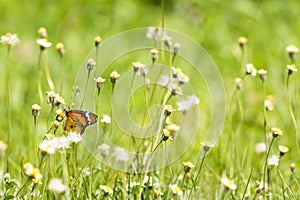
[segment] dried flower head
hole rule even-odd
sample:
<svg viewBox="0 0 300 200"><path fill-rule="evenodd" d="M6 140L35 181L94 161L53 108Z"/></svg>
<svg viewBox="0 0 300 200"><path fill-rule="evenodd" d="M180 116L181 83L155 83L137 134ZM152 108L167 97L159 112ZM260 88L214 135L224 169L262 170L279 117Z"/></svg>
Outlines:
<svg viewBox="0 0 300 200"><path fill-rule="evenodd" d="M251 74L249 75L256 76L257 72L257 69L252 65L254 64L246 64L246 69L245 73L248 75Z"/></svg>
<svg viewBox="0 0 300 200"><path fill-rule="evenodd" d="M169 49L172 44L172 37L171 37L167 35L165 35L163 39L165 46Z"/></svg>
<svg viewBox="0 0 300 200"><path fill-rule="evenodd" d="M287 65L288 71L288 75L290 75L294 72L297 72L297 68L296 68L295 64L290 64L292 65Z"/></svg>
<svg viewBox="0 0 300 200"><path fill-rule="evenodd" d="M103 88L105 80L106 79L101 78L103 77L97 77L99 78L94 78L94 79L96 82L97 89L99 89Z"/></svg>
<svg viewBox="0 0 300 200"><path fill-rule="evenodd" d="M39 34L40 38L47 38L48 37L47 30L45 27L40 27L37 32Z"/></svg>
<svg viewBox="0 0 300 200"><path fill-rule="evenodd" d="M280 156L281 158L284 154L285 156L285 152L286 154L289 150L289 148L285 146L281 145L279 145L279 147L278 147L280 152Z"/></svg>
<svg viewBox="0 0 300 200"><path fill-rule="evenodd" d="M174 44L173 50L173 54L177 55L179 52L181 46L180 43L178 43L178 42Z"/></svg>
<svg viewBox="0 0 300 200"><path fill-rule="evenodd" d="M4 154L8 147L6 143L4 141L0 140L0 155Z"/></svg>
<svg viewBox="0 0 300 200"><path fill-rule="evenodd" d="M260 78L262 81L266 80L266 77L267 71L263 69L259 69L261 70L258 70L258 74Z"/></svg>
<svg viewBox="0 0 300 200"><path fill-rule="evenodd" d="M94 39L95 48L96 47L98 47L102 41L102 38L100 36L96 36Z"/></svg>
<svg viewBox="0 0 300 200"><path fill-rule="evenodd" d="M242 79L240 77L236 77L238 78L235 78L235 82L237 89L240 89L242 85Z"/></svg>
<svg viewBox="0 0 300 200"><path fill-rule="evenodd" d="M210 149L214 147L214 145L212 143L208 142L201 142L200 145L201 143L204 152L208 152Z"/></svg>
<svg viewBox="0 0 300 200"><path fill-rule="evenodd" d="M239 37L238 39L238 43L242 50L243 49L246 47L246 46L248 42L247 38L242 36L243 37Z"/></svg>
<svg viewBox="0 0 300 200"><path fill-rule="evenodd" d="M291 173L292 172L294 172L296 168L296 164L295 163L291 163L290 166Z"/></svg>
<svg viewBox="0 0 300 200"><path fill-rule="evenodd" d="M283 135L283 131L276 127L273 127L272 130L272 136L275 138L279 136L279 135Z"/></svg>
<svg viewBox="0 0 300 200"><path fill-rule="evenodd" d="M151 59L153 63L158 59L159 51L156 49L151 49L150 51L151 55Z"/></svg>
<svg viewBox="0 0 300 200"><path fill-rule="evenodd" d="M183 162L185 174L186 173L190 172L191 169L195 167L195 165L193 163L189 162Z"/></svg>
<svg viewBox="0 0 300 200"><path fill-rule="evenodd" d="M59 128L60 122L56 120L52 122L52 126L54 130L57 130Z"/></svg>
<svg viewBox="0 0 300 200"><path fill-rule="evenodd" d="M67 188L67 186L63 184L62 180L58 178L52 178L49 183L48 186L49 191L51 191L58 194L62 194L66 192Z"/></svg>
<svg viewBox="0 0 300 200"><path fill-rule="evenodd" d="M89 58L87 61L87 67L88 71L89 71L93 70L96 65L96 63L93 58Z"/></svg>
<svg viewBox="0 0 300 200"><path fill-rule="evenodd" d="M33 104L32 107L32 115L35 117L39 116L41 107L37 104Z"/></svg>
<svg viewBox="0 0 300 200"><path fill-rule="evenodd" d="M140 63L142 62L136 61L138 62L132 62L133 68L134 73L138 73L136 74L139 75L145 76L148 72L148 70L145 64Z"/></svg>
<svg viewBox="0 0 300 200"><path fill-rule="evenodd" d="M293 63L296 58L297 54L299 51L299 49L294 45L290 45L286 47L286 50L289 55L289 56L292 61Z"/></svg>
<svg viewBox="0 0 300 200"><path fill-rule="evenodd" d="M19 37L18 39L17 34L6 33L6 34L1 36L0 44L1 42L3 45L12 46L16 46L17 43L19 43Z"/></svg>
<svg viewBox="0 0 300 200"><path fill-rule="evenodd" d="M57 43L56 45L56 49L61 57L64 55L65 51L65 49L63 43Z"/></svg>
<svg viewBox="0 0 300 200"><path fill-rule="evenodd" d="M120 77L120 74L117 73L117 71L113 71L113 73L112 71L110 75L111 83L114 84L115 84L117 79Z"/></svg>
<svg viewBox="0 0 300 200"><path fill-rule="evenodd" d="M274 109L274 105L273 98L272 96L268 96L266 100L264 102L264 106L267 111L272 111Z"/></svg>

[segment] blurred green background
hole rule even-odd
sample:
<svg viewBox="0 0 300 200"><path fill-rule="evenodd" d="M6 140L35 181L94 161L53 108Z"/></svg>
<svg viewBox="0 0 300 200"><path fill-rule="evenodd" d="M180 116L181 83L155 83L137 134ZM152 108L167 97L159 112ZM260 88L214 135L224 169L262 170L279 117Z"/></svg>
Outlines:
<svg viewBox="0 0 300 200"><path fill-rule="evenodd" d="M17 33L21 41L10 53L12 76L12 113L13 125L12 130L13 140L22 139L25 144L31 141L28 136L32 131L31 105L38 102L39 98L36 87L37 73L37 63L39 51L39 46L35 43L38 37L37 29L42 26L48 29L49 40L54 45L48 50L49 56L49 65L54 83L60 81L59 57L55 49L55 43L60 42L64 43L66 49L65 60L66 77L63 96L67 99L71 96L73 85L77 71L88 54L94 47L94 36L99 35L104 39L126 30L143 27L156 26L161 26L162 13L164 13L164 26L181 32L191 37L205 48L218 67L223 78L228 97L230 97L235 87L234 78L241 75L244 69L240 67L241 59L241 53L237 41L238 37L243 36L247 37L249 41L246 60L259 68L264 68L268 70L268 75L272 76L266 84L267 94L271 93L278 96L277 101L278 106L271 123L280 122L283 128L289 129L291 125L286 107L280 107L286 105L284 80L286 72L286 64L290 61L284 48L290 44L299 45L300 22L299 17L300 4L298 0L283 1L279 0L230 0L226 1L218 0L207 1L189 0L184 1L166 0L162 10L160 0L118 0L76 1L70 0L61 1L55 0L0 0L0 34L5 34L6 32ZM251 134L262 128L262 117L261 104L262 98L260 93L250 92L244 96L246 126L253 127L244 138L246 144L251 138ZM7 48L3 46L0 49L1 70L0 75L1 86L0 95L1 139L5 140L7 127L6 69L5 60ZM257 80L255 84L251 81L245 85L245 90L260 91L262 86ZM294 91L295 106L299 106L298 97L299 86L295 86ZM13 151L25 153L23 147L16 144ZM218 150L225 153L226 149Z"/></svg>

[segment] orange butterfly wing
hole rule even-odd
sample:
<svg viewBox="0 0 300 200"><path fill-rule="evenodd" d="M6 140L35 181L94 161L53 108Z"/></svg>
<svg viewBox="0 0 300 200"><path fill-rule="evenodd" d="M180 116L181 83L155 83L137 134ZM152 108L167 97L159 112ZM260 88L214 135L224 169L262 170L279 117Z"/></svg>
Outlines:
<svg viewBox="0 0 300 200"><path fill-rule="evenodd" d="M74 132L82 134L84 133L86 127L88 126L96 123L98 118L97 115L94 114L90 112L79 110L69 110L71 111L66 111L66 115L67 117L64 130L65 130L69 132Z"/></svg>

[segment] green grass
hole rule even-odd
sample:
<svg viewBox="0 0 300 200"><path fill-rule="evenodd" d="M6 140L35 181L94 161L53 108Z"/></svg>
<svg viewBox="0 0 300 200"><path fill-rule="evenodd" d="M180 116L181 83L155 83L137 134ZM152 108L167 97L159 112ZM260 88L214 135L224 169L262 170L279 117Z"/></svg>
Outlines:
<svg viewBox="0 0 300 200"><path fill-rule="evenodd" d="M299 168L292 172L290 168L291 163L300 164L298 144L299 145L291 115L291 110L295 116L296 124L299 131L299 72L294 72L289 79L289 92L286 85L287 73L286 65L291 63L285 48L291 44L300 45L298 37L300 29L300 23L298 19L299 2L295 0L287 2L278 0L272 1L202 1L165 1L163 10L160 1L139 1L135 0L119 1L31 1L19 1L13 0L0 2L1 15L0 30L1 36L8 32L19 34L20 43L11 48L7 58L7 46L0 46L0 79L2 88L0 92L0 140L7 143L10 135L8 149L0 155L1 198L9 199L13 194L25 199L34 193L34 199L58 198L65 199L141 199L154 199L154 188L159 188L164 194L157 199L241 199L246 194L251 199L258 199L260 195L267 199L299 199ZM88 127L84 137L87 143L72 144L71 148L53 155L42 156L34 146L41 143L55 117L55 113L51 114L51 106L46 104L46 91L50 91L46 78L44 68L47 62L57 93L63 81L63 89L60 93L66 101L66 108L72 104L73 87L76 80L85 84L87 74L77 73L84 69L87 56L94 54L94 37L99 34L104 42L111 36L130 29L153 26L160 26L163 18L165 27L185 34L203 46L217 66L222 77L226 93L226 119L218 141L208 154L203 158L199 157L206 132L210 125L211 109L210 95L204 77L196 76L195 70L184 58L176 57L174 65L183 69L190 79L190 83L200 100L198 107L200 116L197 134L190 147L182 156L167 167L151 173L129 173L113 169L94 158L86 148L86 144L103 144L102 137L92 135L95 128ZM109 75L115 69L123 76L132 70L131 62L139 60L143 63L151 63L148 49L126 54L113 61L102 75L106 80L105 85L100 94L100 109L97 113L100 120L102 115L111 113L111 87ZM255 152L255 145L265 141L264 116L267 121L266 130L270 133L273 126L282 129L284 134L273 140L269 156L279 155L278 145L286 145L290 150L281 158L279 166L271 168L267 165L265 180L269 182L269 191L257 190L257 181L261 181L267 153L259 154ZM38 38L37 29L43 25L48 31L48 39L53 45L42 54L42 87L44 102L35 127L31 111L31 106L36 103L41 104L37 88L38 80L38 60L40 50L36 42ZM106 127L105 134L111 134L111 139L117 144L133 152L151 152L156 144L153 140L135 139L136 144L131 146L132 137L125 135L113 120L113 127ZM133 119L140 123L149 124L149 118L141 111L146 104L144 87L140 87L133 99ZM234 81L236 77L244 77L245 67L243 63L253 63L258 70L262 68L268 71L264 86L258 76L254 77L247 75L243 78L242 88L237 91ZM38 168L43 176L41 185L33 185L30 177L26 176L22 166L28 161ZM69 189L62 195L48 191L48 183L52 177L60 178ZM146 175L152 178L160 186L138 185L126 191L126 185L135 182L142 182ZM54 47L57 42L62 42L66 49L63 59L64 77L61 81L61 60ZM271 94L274 98L274 110L264 112L264 99ZM244 62L238 43L240 35L248 38ZM224 175L233 180L237 188L233 190L227 188L221 181ZM182 162L191 161L195 166L191 171L191 177L185 175ZM169 184L177 184L183 192L182 197L174 196L169 188ZM172 55L167 52L160 52L158 63L169 65L168 56ZM95 101L87 96L84 108L93 112ZM100 190L99 185L107 185L113 189L113 194L106 196ZM180 124L183 117L180 112L174 112L172 116L175 123ZM65 135L62 122L56 136ZM115 162L111 148L111 153L107 159L111 164ZM165 96L165 90L158 87L155 92ZM152 103L161 103L161 96L157 95ZM9 173L10 177L4 185L4 173ZM192 183L200 169L199 182ZM175 108L177 99L172 97L170 102ZM176 136L172 142L166 141L168 145L176 144ZM8 68L10 81L8 91L7 78ZM112 52L118 49L118 45L110 47ZM135 77L135 81L143 81L143 77ZM103 52L103 57L109 57L109 52ZM161 143L157 149L163 149L165 144ZM9 128L9 112L11 117L11 128ZM154 146L144 146L145 141ZM38 136L35 143L35 128ZM115 101L123 101L121 97ZM88 150L96 148L92 145ZM10 93L10 103L7 101ZM291 98L288 102L288 93ZM102 131L105 125L101 124ZM13 185L14 180L18 186Z"/></svg>

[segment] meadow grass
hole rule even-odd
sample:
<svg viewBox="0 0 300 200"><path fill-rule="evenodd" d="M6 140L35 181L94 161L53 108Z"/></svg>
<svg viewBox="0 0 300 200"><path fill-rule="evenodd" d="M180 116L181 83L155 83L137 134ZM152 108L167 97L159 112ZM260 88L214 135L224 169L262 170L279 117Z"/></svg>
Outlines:
<svg viewBox="0 0 300 200"><path fill-rule="evenodd" d="M299 76L297 68L300 24L296 21L300 4L296 1L212 1L208 2L194 1L138 1L134 0L114 2L105 1L67 1L62 5L58 2L36 1L2 1L0 7L3 11L0 29L2 45L0 51L1 74L0 113L2 121L0 125L0 196L4 199L204 199L299 199L299 122ZM97 74L101 59L108 57L110 52L101 52L99 45L111 36L128 29L151 26L169 28L186 34L202 45L216 64L222 77L226 93L226 119L217 141L206 141L206 132L210 125L212 101L204 77L196 76L195 68L186 60L180 56L185 45L178 40L166 45L159 37L155 42L146 37L146 32L141 36L153 43L153 49L157 48L159 53L145 49L121 56L110 63L103 73ZM181 136L178 128L184 127L184 113L178 110L178 101L185 99L180 97L178 88L169 88L151 84L148 88L148 78L152 78L146 71L155 67L160 70L160 64L168 67L160 72L184 89L186 84L191 84L200 104L194 103L192 109L199 112L198 128L189 148L177 159L165 167L151 171L152 163L160 150L164 153L161 162L168 163L171 153L163 150L176 144ZM124 77L128 78L127 89L137 89L130 98L128 108L130 116L137 124L150 125L145 134L160 133L147 139L135 137L134 126L128 126L129 134L119 127L120 119L112 110L113 101L123 103L122 89ZM99 115L96 126L88 126L83 136L63 131L68 109L82 109ZM172 66L179 68L189 77L189 83L178 84L178 76L184 75L178 70L172 75ZM138 156L131 161L125 149ZM92 57L96 66L87 65L87 60ZM19 43L13 35L4 35L8 32L17 33ZM115 147L106 143L105 137L114 142ZM97 35L102 38L97 45L94 40ZM160 109L150 109L155 104L161 104ZM158 131L153 128L157 121L159 125ZM169 113L173 123L166 121ZM138 153L149 153L147 158ZM111 46L112 52L119 46ZM100 74L103 79L97 79Z"/></svg>

